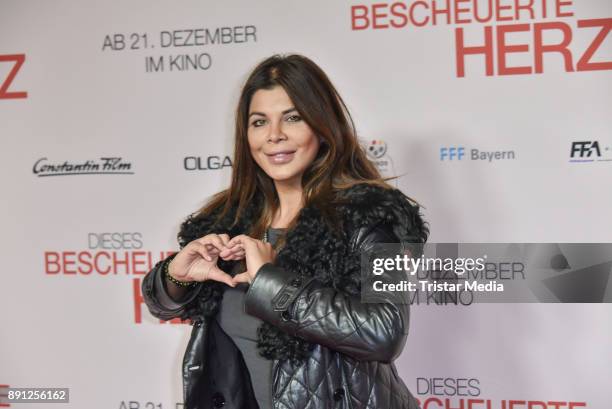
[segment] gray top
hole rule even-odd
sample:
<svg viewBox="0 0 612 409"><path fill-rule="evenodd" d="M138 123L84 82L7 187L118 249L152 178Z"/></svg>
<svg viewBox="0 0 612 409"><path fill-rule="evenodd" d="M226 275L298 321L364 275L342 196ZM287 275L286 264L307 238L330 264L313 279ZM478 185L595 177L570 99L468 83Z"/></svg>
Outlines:
<svg viewBox="0 0 612 409"><path fill-rule="evenodd" d="M219 312L217 316L217 320L221 327L232 339L242 354L250 374L253 388L258 405L262 409L268 409L272 407L271 387L272 367L272 361L261 357L257 350L257 329L263 321L244 312L244 297L248 287L248 283L240 283L235 288L229 287L225 289ZM268 228L268 240L272 245L286 229Z"/></svg>

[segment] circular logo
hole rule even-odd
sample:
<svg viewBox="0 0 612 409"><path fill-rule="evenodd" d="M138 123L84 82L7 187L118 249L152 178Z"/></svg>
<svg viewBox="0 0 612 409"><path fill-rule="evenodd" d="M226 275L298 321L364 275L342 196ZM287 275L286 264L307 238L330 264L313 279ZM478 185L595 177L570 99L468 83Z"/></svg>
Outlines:
<svg viewBox="0 0 612 409"><path fill-rule="evenodd" d="M387 146L385 142L381 140L373 140L369 142L366 151L367 155L372 159L379 159L384 156L387 150Z"/></svg>

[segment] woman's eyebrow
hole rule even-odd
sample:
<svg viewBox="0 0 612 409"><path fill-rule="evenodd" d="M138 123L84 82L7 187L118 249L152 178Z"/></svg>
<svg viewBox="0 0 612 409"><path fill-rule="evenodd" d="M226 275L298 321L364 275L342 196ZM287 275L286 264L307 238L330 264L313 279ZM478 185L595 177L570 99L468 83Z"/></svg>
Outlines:
<svg viewBox="0 0 612 409"><path fill-rule="evenodd" d="M296 111L296 109L297 108L293 107L286 110L282 111L283 116L284 115L291 112ZM253 115L267 116L265 114L260 112L254 111L249 114L249 117Z"/></svg>

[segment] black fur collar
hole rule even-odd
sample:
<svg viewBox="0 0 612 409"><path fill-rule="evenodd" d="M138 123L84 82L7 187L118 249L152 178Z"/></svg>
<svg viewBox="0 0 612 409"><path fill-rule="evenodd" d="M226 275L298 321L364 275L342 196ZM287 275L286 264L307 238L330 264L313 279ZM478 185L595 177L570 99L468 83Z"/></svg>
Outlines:
<svg viewBox="0 0 612 409"><path fill-rule="evenodd" d="M353 232L361 227L372 227L380 223L389 223L401 242L426 242L428 230L420 215L418 206L411 203L398 189L386 189L376 185L359 184L345 190L342 195L349 200L336 207L337 217L343 227L342 231L334 233L317 208L307 206L301 210L295 228L287 233L285 245L277 254L275 264L298 273L304 277L314 277L346 294L357 295L360 290L360 255L350 253L349 242ZM232 211L219 223L215 224L212 216L204 217L190 216L183 222L178 237L181 247L193 240L211 232L228 234L232 237L248 230L258 210L255 204L247 209L237 225L230 228L233 217ZM258 332L258 347L263 356L269 359L299 359L306 356L311 345L301 339L291 336L264 322ZM185 314L184 318L201 318L215 316L226 285L215 282L203 287L198 300ZM234 262L219 261L219 267L231 274L235 266Z"/></svg>

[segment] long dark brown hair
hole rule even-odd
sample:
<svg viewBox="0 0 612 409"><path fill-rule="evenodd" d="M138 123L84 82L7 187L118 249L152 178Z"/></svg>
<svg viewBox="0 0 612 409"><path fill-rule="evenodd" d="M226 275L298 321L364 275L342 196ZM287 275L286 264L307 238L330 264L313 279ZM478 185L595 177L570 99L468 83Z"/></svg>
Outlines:
<svg viewBox="0 0 612 409"><path fill-rule="evenodd" d="M260 62L251 72L242 89L235 115L235 145L231 183L230 187L218 193L200 210L199 214L209 214L219 210L219 219L225 216L231 208L237 208L234 220L235 224L249 203L256 199L262 201L261 213L254 222L249 235L260 238L280 205L273 181L256 163L250 152L247 136L249 108L255 91L281 86L289 96L299 114L321 140L317 156L304 173L302 180L305 205L318 208L322 213L326 222L335 225L333 209L338 199L338 192L359 183L369 183L391 188L385 181L393 178L383 178L359 144L353 121L343 100L323 70L311 60L301 55L292 54L288 55L274 55ZM295 224L295 218L289 227Z"/></svg>

